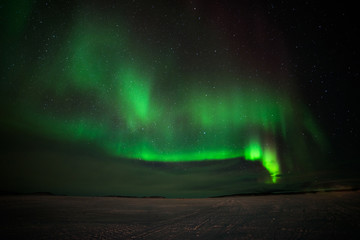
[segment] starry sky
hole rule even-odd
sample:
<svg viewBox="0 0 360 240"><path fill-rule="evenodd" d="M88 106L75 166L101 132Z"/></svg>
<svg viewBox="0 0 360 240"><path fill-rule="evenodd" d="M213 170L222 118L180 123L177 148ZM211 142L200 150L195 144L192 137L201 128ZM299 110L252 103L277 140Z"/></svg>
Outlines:
<svg viewBox="0 0 360 240"><path fill-rule="evenodd" d="M203 197L242 193L281 191L302 191L314 189L354 186L358 185L356 150L358 139L355 83L359 76L358 24L352 6L311 3L288 3L283 1L38 1L5 1L0 4L1 18L1 109L0 128L3 140L1 147L1 191L28 192L51 192L56 194L189 197Z"/></svg>

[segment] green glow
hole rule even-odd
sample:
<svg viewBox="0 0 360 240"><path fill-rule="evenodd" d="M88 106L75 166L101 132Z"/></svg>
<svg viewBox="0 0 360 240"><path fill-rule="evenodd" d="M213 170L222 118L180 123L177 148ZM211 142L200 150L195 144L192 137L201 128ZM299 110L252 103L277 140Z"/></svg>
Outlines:
<svg viewBox="0 0 360 240"><path fill-rule="evenodd" d="M262 155L262 151L261 147L259 143L255 141L254 141L246 148L245 153L245 159L250 160L256 160L261 159Z"/></svg>
<svg viewBox="0 0 360 240"><path fill-rule="evenodd" d="M155 114L154 114L156 106L151 106L151 88L150 79L143 76L139 74L139 71L134 71L128 70L124 73L119 75L119 92L120 102L124 104L118 107L122 108L122 112L126 112L126 117L128 126L132 129L136 128L138 124L146 124L155 118Z"/></svg>
<svg viewBox="0 0 360 240"><path fill-rule="evenodd" d="M150 90L147 82L141 80L139 81L131 74L130 74L125 77L123 81L124 85L123 87L124 95L124 100L126 103L127 101L130 108L133 108L133 112L138 116L140 120L146 120L149 113L149 104Z"/></svg>
<svg viewBox="0 0 360 240"><path fill-rule="evenodd" d="M307 132L320 145L325 141L315 123L306 110L284 93L280 93L269 85L263 83L262 77L251 81L240 73L235 73L230 76L219 71L215 74L207 73L184 73L176 68L176 64L166 64L177 61L155 49L144 47L142 42L137 42L128 29L101 20L93 21L82 16L77 21L61 48L54 52L54 61L48 61L36 77L35 82L42 86L36 91L32 91L31 86L24 86L24 96L14 111L20 114L23 122L15 124L51 138L91 144L114 156L151 161L177 162L184 161L221 160L240 158L251 161L260 161L275 184L277 174L281 173L280 164L303 159L306 153L310 154L308 144L302 137L301 132ZM275 146L278 140L288 143L289 147L281 155ZM171 74L167 73L153 62L160 58ZM299 114L293 109L301 109Z"/></svg>
<svg viewBox="0 0 360 240"><path fill-rule="evenodd" d="M262 162L264 166L269 172L271 174L272 180L275 183L277 179L276 180L276 175L280 173L280 169L279 164L277 159L277 155L275 151L274 150L270 148L266 148L264 152L264 154Z"/></svg>

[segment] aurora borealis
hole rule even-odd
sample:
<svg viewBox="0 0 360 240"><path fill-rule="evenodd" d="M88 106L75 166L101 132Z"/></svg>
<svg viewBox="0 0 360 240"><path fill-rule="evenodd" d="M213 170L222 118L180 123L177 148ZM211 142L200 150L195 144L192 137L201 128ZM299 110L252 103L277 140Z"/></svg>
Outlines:
<svg viewBox="0 0 360 240"><path fill-rule="evenodd" d="M289 172L310 170L313 161L325 158L329 148L329 143L317 120L302 98L290 69L285 38L280 29L263 14L260 6L253 8L249 1L239 4L237 13L221 8L221 4L217 2L206 4L200 1L176 2L174 7L163 2L155 4L134 1L110 2L93 1L86 4L76 1L69 6L59 3L21 1L7 4L3 9L10 9L3 27L7 30L6 67L2 67L2 102L8 100L5 107L6 117L1 120L6 128L60 144L69 144L73 146L87 146L90 152L96 149L98 155L121 162L163 162L179 166L182 162L187 166L193 162L209 162L244 161L258 162L268 173L267 179L260 180L266 184L278 184L278 176ZM122 194L121 189L114 189L115 194ZM101 162L101 156L95 160Z"/></svg>

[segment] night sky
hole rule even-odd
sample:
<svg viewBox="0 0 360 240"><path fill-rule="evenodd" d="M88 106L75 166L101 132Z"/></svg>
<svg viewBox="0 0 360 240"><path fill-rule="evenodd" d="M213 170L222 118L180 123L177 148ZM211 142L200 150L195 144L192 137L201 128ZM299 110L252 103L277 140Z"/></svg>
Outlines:
<svg viewBox="0 0 360 240"><path fill-rule="evenodd" d="M291 3L286 1L41 1L4 1L0 3L1 52L0 127L2 139L0 158L0 190L25 193L36 192L51 192L55 194L190 197L203 197L243 193L282 191L305 191L315 189L354 187L359 185L357 150L358 142L358 123L357 88L355 84L359 78L359 23L353 5L311 2Z"/></svg>

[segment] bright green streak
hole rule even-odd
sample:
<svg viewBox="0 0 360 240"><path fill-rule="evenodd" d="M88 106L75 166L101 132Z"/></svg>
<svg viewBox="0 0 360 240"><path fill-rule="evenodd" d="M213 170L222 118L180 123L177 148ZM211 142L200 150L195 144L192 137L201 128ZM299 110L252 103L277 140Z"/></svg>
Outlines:
<svg viewBox="0 0 360 240"><path fill-rule="evenodd" d="M261 147L259 143L255 141L253 141L245 150L245 159L250 160L257 160L261 158L262 156L262 151Z"/></svg>
<svg viewBox="0 0 360 240"><path fill-rule="evenodd" d="M310 154L307 143L300 133L305 132L319 145L323 144L324 140L314 121L303 108L293 103L287 95L280 95L261 83L235 80L237 76L227 76L207 74L196 74L188 73L164 75L153 63L153 59L147 55L154 55L159 51L141 53L139 44L134 43L128 31L104 23L79 20L66 44L55 56L56 61L50 61L38 75L36 80L42 86L36 92L28 91L16 110L24 120L18 125L52 138L70 141L91 143L114 156L152 161L176 162L183 161L221 160L233 158L243 158L250 161L260 161L275 184L277 174L281 173L280 161L296 161ZM284 153L278 153L277 142L279 140L290 144ZM182 84L168 84L166 90L159 91L163 86L164 78L171 83L184 83ZM231 79L228 84L221 84L225 80ZM199 79L207 84L196 84ZM300 113L293 111L301 108ZM170 72L177 72L173 67Z"/></svg>
<svg viewBox="0 0 360 240"><path fill-rule="evenodd" d="M273 149L269 148L267 149L265 149L264 154L262 161L262 162L264 166L269 172L271 174L272 180L275 184L276 180L276 174L280 173L280 169L277 158L277 154L276 153Z"/></svg>

